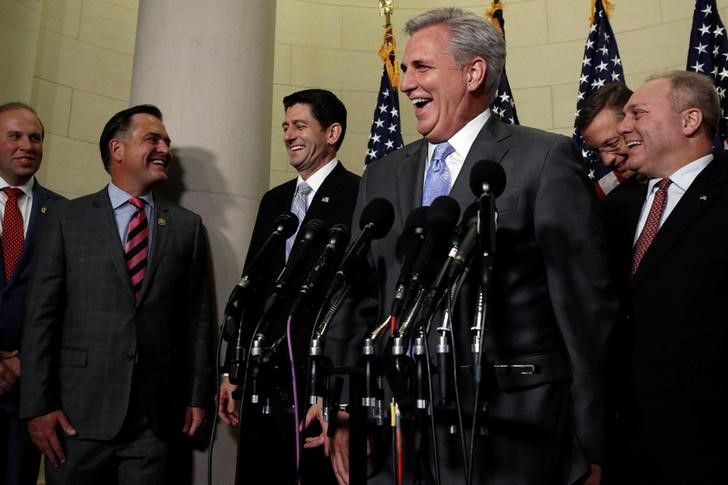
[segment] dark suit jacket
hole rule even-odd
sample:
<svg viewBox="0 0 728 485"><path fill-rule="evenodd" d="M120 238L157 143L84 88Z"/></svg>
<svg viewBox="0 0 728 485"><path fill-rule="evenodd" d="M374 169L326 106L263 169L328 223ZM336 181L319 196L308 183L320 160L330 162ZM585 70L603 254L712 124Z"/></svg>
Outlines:
<svg viewBox="0 0 728 485"><path fill-rule="evenodd" d="M728 405L728 328L726 324L728 280L728 156L721 152L697 177L661 227L631 282L629 276L633 242L640 212L646 196L647 184L636 184L607 197L604 204L620 288L624 290L621 296L621 317L615 360L619 357L622 388L618 389L617 466L627 473L614 483L653 483L657 484L720 483L726 481L722 465L728 452L728 422L724 419Z"/></svg>
<svg viewBox="0 0 728 485"><path fill-rule="evenodd" d="M481 467L479 483L496 484L529 483L569 484L588 471L588 462L599 462L603 457L604 412L602 402L603 367L607 335L612 325L615 305L609 295L606 246L596 204L570 139L520 126L505 125L493 114L477 137L450 192L464 210L475 198L468 187L472 164L486 158L500 163L508 176L505 191L496 201L499 210L493 296L489 299L493 314L487 324L486 353L489 363L529 363L543 358L543 373L516 379L498 375L499 383L488 391L491 436L474 468ZM394 227L385 238L372 242L369 261L377 283L369 294L378 310L377 319L359 320L359 328L380 322L388 315L401 262L394 251L408 213L420 205L428 143L421 139L368 166L363 177L354 219L374 197L390 199L395 209ZM354 336L346 322L356 317L349 313L339 318L327 337L334 348L343 348L346 341L360 342L361 332ZM467 362L470 357L470 317L462 317L455 321L460 360ZM449 459L455 446L440 455L444 471L462 458ZM361 315L368 313L366 301L353 310ZM348 355L361 355L360 348L348 349ZM462 480L462 474L452 474L453 480ZM475 305L472 299L466 302L471 310Z"/></svg>
<svg viewBox="0 0 728 485"><path fill-rule="evenodd" d="M247 484L295 483L294 437L292 416L275 400L274 415L268 417L255 414L251 417L251 422L244 424L244 438L241 442ZM336 224L351 225L360 177L348 171L339 162L316 192L302 224L314 218L322 220L327 229ZM279 214L290 211L297 180L293 179L266 192L261 200L246 260L246 272L250 263L274 228L273 222ZM251 307L246 313L245 328L251 333L256 324L263 301L267 298L271 285L283 269L285 262L285 245L281 244L263 265L260 281L268 281L267 287L255 294L246 304ZM292 337L294 356L299 372L297 377L301 404L305 399L303 392L307 381L305 375L309 342L315 315L311 313L293 322ZM319 449L303 451L301 478L304 484L336 484L329 461ZM271 325L267 334L269 343L285 334L285 322L290 306L290 298L285 298L279 309L271 317ZM287 355L280 354L276 356L284 370L273 379L282 393L290 392L290 380ZM312 266L326 243L323 236L312 249L309 259L303 266L308 269ZM290 406L291 400L287 399L283 406ZM249 342L249 333L243 341ZM232 355L229 347L227 356Z"/></svg>
<svg viewBox="0 0 728 485"><path fill-rule="evenodd" d="M200 218L194 213L156 197L151 253L139 301L134 298L108 193L106 187L100 192L56 205L49 215L41 233L31 274L29 292L33 297L26 316L23 338L23 382L21 386L21 417L29 418L62 409L83 439L110 440L120 431L129 404L133 373L138 382L144 411L154 433L163 439L180 434L186 406L206 406L211 396L211 365L209 354L211 323L207 241Z"/></svg>
<svg viewBox="0 0 728 485"><path fill-rule="evenodd" d="M319 219L323 221L327 230L334 225L341 224L352 227L352 215L357 195L360 177L350 172L339 162L317 190L302 222L301 226L313 219ZM246 269L252 259L258 252L267 238L273 231L275 218L282 213L289 212L296 188L297 179L293 179L266 192L261 200L245 263ZM263 265L261 280L272 283L283 270L285 263L285 245L281 244ZM308 354L308 341L310 336L312 321L307 321L305 325L296 325L294 344L296 355L301 355L300 364ZM271 338L277 338L285 332L283 321L287 315L287 306L276 313L274 319L278 325L272 325L270 334ZM302 266L309 269L313 264L327 242L323 236L313 247L307 263ZM262 291L262 301L267 296L266 291ZM296 250L295 245L292 251Z"/></svg>
<svg viewBox="0 0 728 485"><path fill-rule="evenodd" d="M20 345L23 319L25 314L27 289L30 264L32 260L35 244L43 222L47 215L48 208L65 198L41 186L36 179L33 189L33 202L28 229L20 259L10 280L6 282L4 278L0 278L0 350L12 351L19 349ZM17 391L14 391L0 398L0 409L17 411L18 395ZM3 267L3 253L0 249L0 267Z"/></svg>

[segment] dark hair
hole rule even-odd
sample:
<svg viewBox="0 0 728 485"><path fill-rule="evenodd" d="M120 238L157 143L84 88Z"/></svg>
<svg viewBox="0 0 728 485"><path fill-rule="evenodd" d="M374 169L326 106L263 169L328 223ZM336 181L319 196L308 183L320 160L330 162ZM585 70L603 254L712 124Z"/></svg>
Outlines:
<svg viewBox="0 0 728 485"><path fill-rule="evenodd" d="M112 139L124 134L129 130L131 123L131 118L137 114L148 114L161 120L163 119L161 111L156 106L149 104L144 104L131 107L121 111L112 116L106 124L101 134L99 142L99 147L101 156L105 170L109 172L111 160L111 156L109 148L109 143Z"/></svg>
<svg viewBox="0 0 728 485"><path fill-rule="evenodd" d="M339 123L342 127L341 134L336 144L337 151L342 144L345 136L347 123L347 112L343 103L330 91L321 89L308 89L293 93L283 98L283 105L286 110L296 104L306 104L310 106L313 117L321 124L322 128L326 129L335 123Z"/></svg>
<svg viewBox="0 0 728 485"><path fill-rule="evenodd" d="M576 128L580 131L587 129L594 119L603 109L608 108L621 114L622 109L633 93L624 83L616 83L608 83L591 94L587 99L579 112L575 122Z"/></svg>
<svg viewBox="0 0 728 485"><path fill-rule="evenodd" d="M34 109L29 105L25 103L17 101L9 102L0 105L0 113L13 110L17 110L22 109L31 112L35 116L39 123L41 127L41 137L44 138L44 126L38 115Z"/></svg>

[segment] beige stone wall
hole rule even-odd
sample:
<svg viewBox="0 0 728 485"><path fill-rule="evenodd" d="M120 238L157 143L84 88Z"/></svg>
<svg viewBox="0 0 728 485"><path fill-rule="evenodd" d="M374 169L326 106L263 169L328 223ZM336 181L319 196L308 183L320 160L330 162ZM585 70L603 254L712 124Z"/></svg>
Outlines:
<svg viewBox="0 0 728 485"><path fill-rule="evenodd" d="M109 115L128 104L138 0L0 0L0 64L10 68L0 76L0 102L19 98L36 106L47 127L46 158L39 175L42 182L71 197L93 191L107 180L95 149L99 131ZM278 0L273 85L270 187L293 177L281 141L282 97L294 90L311 87L329 88L340 96L349 109L349 129L340 156L352 170L361 171L379 80L381 62L376 54L382 38L383 18L378 15L377 0ZM508 72L522 123L565 134L570 133L575 105L575 97L591 0L504 0L508 51ZM612 22L623 59L628 84L635 87L650 73L667 69L684 69L693 5L691 0L616 0ZM427 9L445 4L440 0L395 0L394 26L400 60L407 39L401 30L406 19ZM401 95L404 138L406 142L418 139L411 110ZM491 0L469 1L452 2L482 15ZM728 20L728 0L717 0L723 18Z"/></svg>
<svg viewBox="0 0 728 485"><path fill-rule="evenodd" d="M107 182L107 176L101 165L97 146L99 134L106 120L115 112L128 105L138 0L3 0L0 9L0 20L16 29L19 18L24 32L21 43L15 35L12 41L0 40L0 45L23 49L22 60L13 60L13 66L27 74L12 81L20 85L7 88L1 83L0 102L18 99L29 103L36 108L46 127L46 136L44 160L38 175L41 182L69 197L74 197L94 191ZM12 58L3 52L0 63L11 62ZM28 11L36 12L34 22L29 19ZM3 26L1 37L8 35Z"/></svg>
<svg viewBox="0 0 728 485"><path fill-rule="evenodd" d="M295 175L287 164L280 134L282 114L281 98L289 92L306 87L329 88L342 98L349 111L349 128L339 156L351 169L361 171L378 87L381 64L377 54L382 36L384 19L378 15L378 0L278 0L275 55L271 187ZM590 0L503 0L508 52L507 71L522 124L570 135L575 111L577 87L591 6ZM615 8L611 21L621 54L628 84L637 87L648 74L669 69L684 69L686 60L694 2L690 0L613 0ZM492 1L394 0L395 13L392 21L398 43L397 55L400 60L407 40L401 29L408 18L433 7L456 5L482 15ZM400 94L403 119L403 135L406 143L417 139L413 116L405 97ZM728 22L728 0L717 0L722 19Z"/></svg>

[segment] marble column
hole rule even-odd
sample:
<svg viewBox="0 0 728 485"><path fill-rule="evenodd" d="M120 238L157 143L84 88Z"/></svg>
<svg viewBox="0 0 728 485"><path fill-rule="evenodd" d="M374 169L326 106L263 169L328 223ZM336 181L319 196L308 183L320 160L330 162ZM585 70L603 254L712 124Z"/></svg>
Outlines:
<svg viewBox="0 0 728 485"><path fill-rule="evenodd" d="M166 127L172 139L176 162L164 191L167 196L201 215L208 231L211 246L218 324L230 290L239 278L253 225L260 196L268 187L269 170L275 14L276 2L269 0L218 0L214 2L200 2L196 0L140 0L130 104L153 103L162 110ZM228 426L221 422L214 451L213 483L232 484L234 474L235 440ZM197 452L194 462L194 484L206 483L206 454Z"/></svg>

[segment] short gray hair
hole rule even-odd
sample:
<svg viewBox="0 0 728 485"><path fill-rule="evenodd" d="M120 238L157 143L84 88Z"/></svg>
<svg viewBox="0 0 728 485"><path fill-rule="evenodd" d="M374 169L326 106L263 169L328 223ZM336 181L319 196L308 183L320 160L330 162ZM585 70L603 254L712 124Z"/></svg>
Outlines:
<svg viewBox="0 0 728 485"><path fill-rule="evenodd" d="M693 72L676 70L650 76L646 81L665 79L670 82L670 98L673 111L677 113L689 108L698 108L703 113L703 125L707 135L712 140L715 136L721 116L720 99L711 79L705 75Z"/></svg>
<svg viewBox="0 0 728 485"><path fill-rule="evenodd" d="M496 27L485 19L463 9L451 7L431 10L409 19L405 25L405 32L410 36L422 29L436 25L444 25L450 32L450 40L449 51L458 65L464 66L477 56L483 58L487 64L487 69L484 90L492 98L498 87L505 62L506 54L505 40Z"/></svg>

